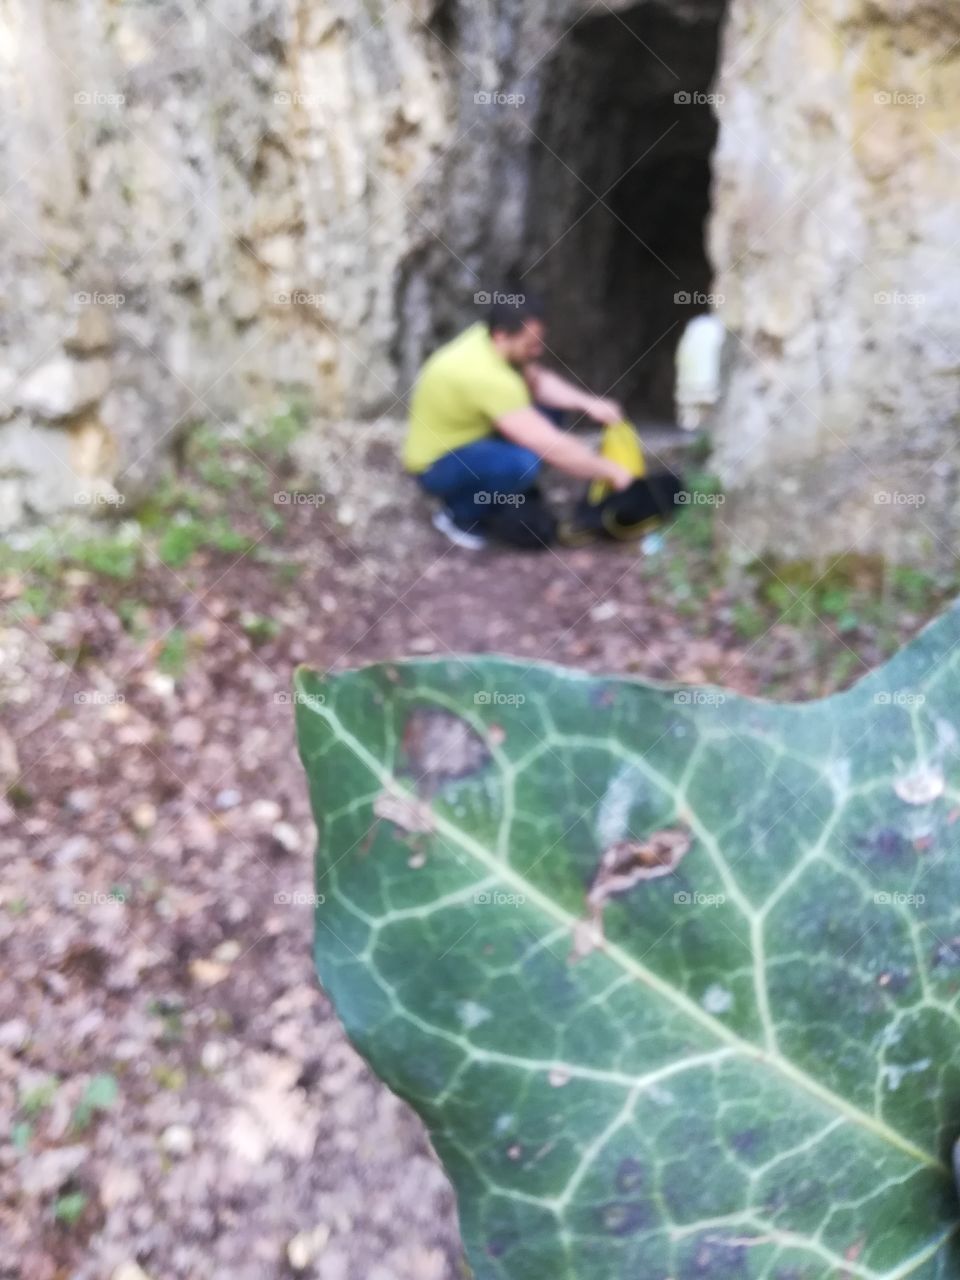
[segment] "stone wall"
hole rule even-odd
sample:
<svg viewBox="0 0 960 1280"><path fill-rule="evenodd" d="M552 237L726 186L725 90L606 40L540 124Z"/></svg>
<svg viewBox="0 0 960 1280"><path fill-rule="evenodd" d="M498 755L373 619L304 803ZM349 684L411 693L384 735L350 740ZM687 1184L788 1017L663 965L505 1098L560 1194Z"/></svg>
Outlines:
<svg viewBox="0 0 960 1280"><path fill-rule="evenodd" d="M730 338L726 392L718 415L716 461L728 491L728 542L735 557L828 558L849 551L952 566L960 512L957 483L960 460L960 314L956 299L960 202L960 9L930 0L821 0L786 7L774 22L764 0L735 0L727 32L720 89L723 94L711 240Z"/></svg>
<svg viewBox="0 0 960 1280"><path fill-rule="evenodd" d="M432 5L258 0L113 5L106 0L0 0L0 100L4 120L0 159L0 221L4 247L0 274L0 528L26 516L144 486L164 450L195 420L229 423L244 408L296 393L328 415L373 413L395 403L393 279L412 242L422 237L410 199L427 202L439 176L429 171L448 139L451 86L443 46L428 30Z"/></svg>

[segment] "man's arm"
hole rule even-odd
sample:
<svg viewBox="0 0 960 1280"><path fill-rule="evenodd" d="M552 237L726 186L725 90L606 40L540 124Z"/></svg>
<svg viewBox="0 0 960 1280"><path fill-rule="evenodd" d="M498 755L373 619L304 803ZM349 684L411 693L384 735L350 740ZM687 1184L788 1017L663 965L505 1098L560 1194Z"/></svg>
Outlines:
<svg viewBox="0 0 960 1280"><path fill-rule="evenodd" d="M604 480L616 490L621 491L633 483L634 477L624 468L595 452L579 440L559 430L547 419L534 409L528 408L505 414L495 422L496 429L506 438L533 451L547 463L572 476L579 478Z"/></svg>
<svg viewBox="0 0 960 1280"><path fill-rule="evenodd" d="M602 425L623 420L623 411L618 402L593 395L555 372L537 364L530 364L524 368L524 375L534 400L545 407L566 411L583 412Z"/></svg>

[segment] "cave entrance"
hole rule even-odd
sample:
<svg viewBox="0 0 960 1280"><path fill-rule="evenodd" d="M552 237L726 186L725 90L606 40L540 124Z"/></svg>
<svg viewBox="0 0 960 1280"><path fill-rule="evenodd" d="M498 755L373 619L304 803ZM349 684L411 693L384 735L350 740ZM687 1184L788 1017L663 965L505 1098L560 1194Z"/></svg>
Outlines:
<svg viewBox="0 0 960 1280"><path fill-rule="evenodd" d="M522 279L543 294L550 306L550 350L591 386L622 401L636 421L672 423L675 353L687 321L708 307L712 276L705 243L710 210L711 164L718 128L711 88L716 74L726 0L648 0L631 8L582 19L567 35L545 69L533 144Z"/></svg>

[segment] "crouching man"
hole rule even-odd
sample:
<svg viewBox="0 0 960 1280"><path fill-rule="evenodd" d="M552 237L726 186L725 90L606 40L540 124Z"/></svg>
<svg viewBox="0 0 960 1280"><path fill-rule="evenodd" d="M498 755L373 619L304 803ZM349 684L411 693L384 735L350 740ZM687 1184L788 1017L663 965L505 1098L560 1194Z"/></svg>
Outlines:
<svg viewBox="0 0 960 1280"><path fill-rule="evenodd" d="M576 478L605 481L619 492L629 487L635 477L556 426L546 413L571 411L585 414L601 425L619 421L623 414L616 402L589 394L538 363L544 352L545 325L539 304L529 299L516 305L494 305L486 322L475 324L431 356L423 367L413 393L403 462L427 493L443 502L433 524L458 546L480 550L491 535L529 545L550 540L535 524L531 509L542 506L535 485L544 462Z"/></svg>

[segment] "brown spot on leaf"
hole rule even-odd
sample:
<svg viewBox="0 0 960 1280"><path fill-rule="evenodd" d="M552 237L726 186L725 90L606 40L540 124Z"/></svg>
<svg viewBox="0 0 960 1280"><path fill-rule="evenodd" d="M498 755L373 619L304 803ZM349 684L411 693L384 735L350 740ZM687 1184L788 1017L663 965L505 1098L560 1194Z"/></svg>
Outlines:
<svg viewBox="0 0 960 1280"><path fill-rule="evenodd" d="M406 833L429 834L434 831L434 815L429 805L412 796L397 791L384 791L374 802L374 812L377 817L391 822Z"/></svg>
<svg viewBox="0 0 960 1280"><path fill-rule="evenodd" d="M691 847L691 835L685 828L677 827L657 832L641 841L629 840L621 841L611 846L603 853L597 875L588 894L588 902L591 907L601 907L609 898L626 891L643 881L671 875Z"/></svg>
<svg viewBox="0 0 960 1280"><path fill-rule="evenodd" d="M615 843L603 852L597 874L587 894L588 914L586 920L579 922L574 935L573 959L582 958L603 945L603 909L609 899L634 887L639 883L671 875L692 846L692 836L685 827L680 826L655 832L643 840L626 840Z"/></svg>
<svg viewBox="0 0 960 1280"><path fill-rule="evenodd" d="M431 796L446 783L480 772L492 760L489 747L478 733L461 717L435 708L417 708L408 717L403 734L402 747L405 771L412 775L416 788L422 795Z"/></svg>

